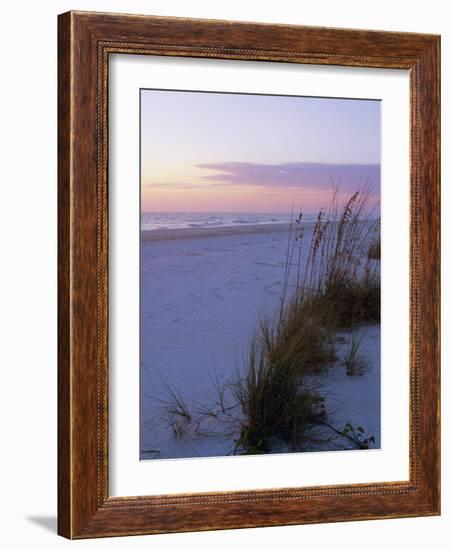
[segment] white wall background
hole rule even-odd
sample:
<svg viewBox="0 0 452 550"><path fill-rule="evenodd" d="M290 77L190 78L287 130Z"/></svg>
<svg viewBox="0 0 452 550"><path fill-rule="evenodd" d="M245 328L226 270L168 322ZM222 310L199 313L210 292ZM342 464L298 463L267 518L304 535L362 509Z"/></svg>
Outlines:
<svg viewBox="0 0 452 550"><path fill-rule="evenodd" d="M277 2L232 0L217 2L205 0L111 0L26 2L17 0L2 4L1 19L0 152L0 336L1 371L0 394L0 493L1 541L4 548L42 547L50 550L76 544L88 548L122 547L163 549L176 547L195 548L271 548L284 545L299 547L367 549L396 548L401 545L415 549L433 546L440 549L449 547L447 539L452 535L451 408L448 396L452 390L452 375L448 366L452 359L451 339L446 337L452 330L451 293L452 261L450 241L452 237L452 188L448 184L452 170L451 149L451 106L450 102L452 73L452 20L448 2L440 0L400 2L381 0L372 3L361 0L281 0ZM56 536L56 160L57 97L56 80L57 54L57 14L72 9L76 9L329 26L438 33L442 34L443 258L443 517L185 534L96 540L72 543Z"/></svg>

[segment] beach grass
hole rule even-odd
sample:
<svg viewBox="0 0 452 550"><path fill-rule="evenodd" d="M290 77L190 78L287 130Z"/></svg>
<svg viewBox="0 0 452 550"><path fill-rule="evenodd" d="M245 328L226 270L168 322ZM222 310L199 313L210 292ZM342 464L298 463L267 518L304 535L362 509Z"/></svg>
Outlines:
<svg viewBox="0 0 452 550"><path fill-rule="evenodd" d="M343 356L343 360L346 367L346 375L351 376L362 375L366 369L367 365L365 358L361 353L361 345L366 332L357 330L352 332L350 345L347 351Z"/></svg>
<svg viewBox="0 0 452 550"><path fill-rule="evenodd" d="M369 190L354 192L340 208L338 190L334 190L329 208L319 212L310 242L304 243L302 213L294 220L289 231L286 256L284 281L279 312L275 320L263 319L252 342L244 371L235 382L236 394L243 410L243 419L238 443L245 453L267 452L278 440L297 448L302 447L304 436L310 425L324 421L325 413L322 394L309 387L308 380L312 380L312 373L335 361L334 336L336 330L353 328L364 322L380 322L380 282L379 271L368 254L369 244L378 225L368 208ZM307 243L309 251L306 259L304 255ZM358 355L356 351L351 359L357 359Z"/></svg>
<svg viewBox="0 0 452 550"><path fill-rule="evenodd" d="M376 260L380 260L381 258L381 246L380 237L376 239L370 244L368 252L368 258L371 259Z"/></svg>
<svg viewBox="0 0 452 550"><path fill-rule="evenodd" d="M300 438L303 427L319 420L324 413L323 406L323 398L317 394L315 389L306 383L306 374L316 371L320 366L335 360L332 336L328 328L323 327L312 311L308 311L294 301L290 305L283 321L272 322L265 319L261 321L259 330L250 347L247 368L245 378L240 378L235 385L236 395L244 413L246 420L241 430L241 444L246 451L262 452L270 447L273 440L283 440L295 448L301 443Z"/></svg>

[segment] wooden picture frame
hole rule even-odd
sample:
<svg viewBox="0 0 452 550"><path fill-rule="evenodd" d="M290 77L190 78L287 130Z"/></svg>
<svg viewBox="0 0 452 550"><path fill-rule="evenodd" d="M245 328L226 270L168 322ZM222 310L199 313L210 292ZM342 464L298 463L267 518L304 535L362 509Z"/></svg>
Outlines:
<svg viewBox="0 0 452 550"><path fill-rule="evenodd" d="M338 29L80 12L69 12L59 16L58 67L58 218L58 308L58 533L69 538L80 538L388 518L436 515L440 513L440 373L440 301L440 38L434 35ZM108 60L111 53L199 57L362 67L409 69L410 78L411 135L410 232L410 432L409 481L216 493L131 497L110 497L108 487Z"/></svg>

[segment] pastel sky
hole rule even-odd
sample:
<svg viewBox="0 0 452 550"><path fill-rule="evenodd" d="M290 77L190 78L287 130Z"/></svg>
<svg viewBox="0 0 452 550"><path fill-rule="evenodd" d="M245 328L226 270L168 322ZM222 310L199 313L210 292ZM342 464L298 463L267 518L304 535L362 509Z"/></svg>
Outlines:
<svg viewBox="0 0 452 550"><path fill-rule="evenodd" d="M293 206L313 213L329 202L331 183L340 184L341 193L348 194L371 182L377 200L380 186L380 101L344 99L150 90L141 90L141 182L142 212L290 212Z"/></svg>

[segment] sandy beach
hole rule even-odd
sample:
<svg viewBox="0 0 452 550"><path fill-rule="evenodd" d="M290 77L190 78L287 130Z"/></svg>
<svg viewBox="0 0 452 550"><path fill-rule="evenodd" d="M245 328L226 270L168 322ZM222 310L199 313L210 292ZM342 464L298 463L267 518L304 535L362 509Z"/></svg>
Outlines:
<svg viewBox="0 0 452 550"><path fill-rule="evenodd" d="M231 455L234 450L234 421L222 424L197 413L214 399L214 389L227 384L243 365L251 339L262 315L273 315L279 306L288 238L288 224L266 224L241 227L200 228L142 231L141 258L141 459ZM369 364L365 374L358 377L346 376L340 353L349 343L350 333L338 335L338 362L323 375L327 413L338 426L350 421L375 436L377 448L380 440L380 325L363 327L363 345ZM170 397L168 388L185 402L193 413L180 428L179 438L174 436L168 412ZM306 243L310 241L313 223L307 223L304 227ZM231 419L240 413L231 400Z"/></svg>
<svg viewBox="0 0 452 550"><path fill-rule="evenodd" d="M141 241L149 241L174 240L187 239L208 238L241 235L285 233L287 235L289 228L289 223L274 223L270 224L260 224L250 225L213 227L209 228L202 227L169 229L141 230ZM314 226L311 223L306 226Z"/></svg>

